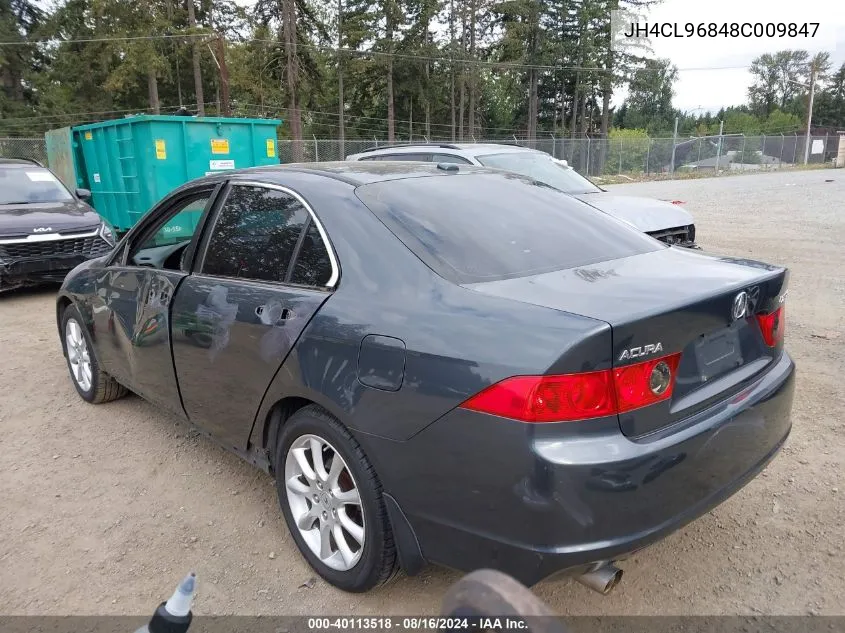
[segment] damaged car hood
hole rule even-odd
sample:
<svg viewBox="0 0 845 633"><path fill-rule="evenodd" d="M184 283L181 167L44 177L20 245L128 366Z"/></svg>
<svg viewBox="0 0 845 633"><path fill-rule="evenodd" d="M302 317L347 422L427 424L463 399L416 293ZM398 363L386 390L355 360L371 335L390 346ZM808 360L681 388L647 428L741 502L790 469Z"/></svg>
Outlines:
<svg viewBox="0 0 845 633"><path fill-rule="evenodd" d="M575 197L600 210L626 222L643 232L649 232L689 225L694 223L692 216L682 208L669 202L650 198L618 195L608 192L574 194Z"/></svg>

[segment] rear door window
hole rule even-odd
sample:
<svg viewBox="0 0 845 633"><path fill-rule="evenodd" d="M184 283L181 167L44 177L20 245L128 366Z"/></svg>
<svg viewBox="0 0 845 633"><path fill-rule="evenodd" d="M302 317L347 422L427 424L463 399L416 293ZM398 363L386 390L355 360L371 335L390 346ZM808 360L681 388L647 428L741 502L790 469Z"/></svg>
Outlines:
<svg viewBox="0 0 845 633"><path fill-rule="evenodd" d="M281 282L285 280L292 257L296 250L300 237L310 218L308 211L297 198L285 192L265 187L241 185L234 185L220 210L207 244L202 270L204 274L226 277Z"/></svg>
<svg viewBox="0 0 845 633"><path fill-rule="evenodd" d="M583 266L661 249L665 246L626 224L546 185L515 174L471 173L392 180L358 186L355 193L405 245L438 274L457 283L470 283L517 277Z"/></svg>

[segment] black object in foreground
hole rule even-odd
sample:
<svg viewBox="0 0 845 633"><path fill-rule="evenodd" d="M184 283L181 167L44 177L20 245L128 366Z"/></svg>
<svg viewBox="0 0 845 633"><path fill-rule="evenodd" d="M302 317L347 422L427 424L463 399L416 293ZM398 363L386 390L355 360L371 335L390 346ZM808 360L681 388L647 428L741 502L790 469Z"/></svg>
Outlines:
<svg viewBox="0 0 845 633"><path fill-rule="evenodd" d="M189 629L192 619L191 606L196 590L196 574L192 572L184 578L168 601L160 604L153 615L149 623L135 632L137 633L184 633Z"/></svg>
<svg viewBox="0 0 845 633"><path fill-rule="evenodd" d="M556 617L549 607L527 588L512 577L501 572L489 569L482 569L470 573L451 586L442 600L441 613L447 620L457 620L462 622L464 617L469 620L474 630L517 630L529 633L566 633L567 630L560 618Z"/></svg>

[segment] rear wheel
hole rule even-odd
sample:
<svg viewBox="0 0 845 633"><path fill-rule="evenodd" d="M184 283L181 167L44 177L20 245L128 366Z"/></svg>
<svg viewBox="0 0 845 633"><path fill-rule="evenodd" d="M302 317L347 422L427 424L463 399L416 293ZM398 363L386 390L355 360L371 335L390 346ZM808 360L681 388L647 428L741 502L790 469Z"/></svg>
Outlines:
<svg viewBox="0 0 845 633"><path fill-rule="evenodd" d="M72 381L77 391L82 398L90 403L97 404L118 399L127 393L126 388L119 384L108 374L100 369L94 354L90 339L78 310L75 306L71 305L64 310L62 321L63 341L65 349L65 354Z"/></svg>
<svg viewBox="0 0 845 633"><path fill-rule="evenodd" d="M379 481L372 466L351 434L334 418L320 408L312 405L299 410L284 425L278 441L275 464L277 491L286 522L301 552L319 575L338 588L353 592L363 592L389 580L396 570L396 552Z"/></svg>

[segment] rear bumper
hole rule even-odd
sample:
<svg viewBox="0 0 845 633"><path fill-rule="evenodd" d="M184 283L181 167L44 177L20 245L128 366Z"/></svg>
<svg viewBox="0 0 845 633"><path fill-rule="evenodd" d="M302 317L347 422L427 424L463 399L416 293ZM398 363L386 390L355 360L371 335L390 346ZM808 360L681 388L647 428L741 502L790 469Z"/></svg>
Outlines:
<svg viewBox="0 0 845 633"><path fill-rule="evenodd" d="M738 395L655 435L631 441L609 422L545 425L525 425L462 410L453 411L404 444L408 450L394 448L396 468L387 467L384 483L405 512L426 560L467 571L483 567L497 568L530 585L558 573L582 573L598 562L621 559L657 541L718 505L754 478L779 451L789 434L795 367L785 352L781 359Z"/></svg>

